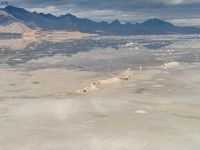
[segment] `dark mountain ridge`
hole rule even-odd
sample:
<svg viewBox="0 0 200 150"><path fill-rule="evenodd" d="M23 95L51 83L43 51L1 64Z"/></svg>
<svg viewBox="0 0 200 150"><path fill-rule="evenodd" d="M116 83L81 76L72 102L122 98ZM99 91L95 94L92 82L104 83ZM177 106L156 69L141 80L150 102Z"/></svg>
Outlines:
<svg viewBox="0 0 200 150"><path fill-rule="evenodd" d="M179 27L165 21L157 19L150 19L142 23L135 23L137 24L127 23L123 24L118 20L113 21L112 23L108 23L104 21L100 22L96 22L86 18L79 18L71 14L62 15L57 17L51 14L46 14L34 12L30 12L22 8L18 8L13 6L8 6L3 9L0 9L11 15L15 18L22 21L28 26L34 29L49 30L56 30L77 31L89 33L107 34L130 35L141 35L164 34L199 34L200 32L200 28L190 27Z"/></svg>

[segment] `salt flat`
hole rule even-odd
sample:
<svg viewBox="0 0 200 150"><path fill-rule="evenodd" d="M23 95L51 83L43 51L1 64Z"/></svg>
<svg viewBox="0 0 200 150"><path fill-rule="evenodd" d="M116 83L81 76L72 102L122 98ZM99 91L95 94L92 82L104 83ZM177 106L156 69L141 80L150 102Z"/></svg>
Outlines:
<svg viewBox="0 0 200 150"><path fill-rule="evenodd" d="M69 56L62 53L43 57L43 55L36 59L30 57L26 62L9 65L9 59L14 54L10 54L8 58L1 63L0 76L0 143L1 150L64 150L68 149L77 150L154 150L158 149L165 150L175 150L179 149L184 150L199 150L200 146L200 106L199 98L200 80L199 48L198 44L199 40L194 38L192 40L186 36L184 40L179 36L167 37L163 37L163 41L171 39L176 41L175 43L156 49L145 48L152 42L147 41L153 37L141 37L147 39L146 43L140 41L140 37L128 37L127 43L133 40L135 44L131 44L121 45L116 49L109 46L105 48L98 47L98 41L96 47L86 51L79 51ZM101 86L96 90L92 90L80 95L73 94L76 90L81 89L97 81L109 81L116 78L129 67L133 70L133 75L130 79ZM177 61L179 65L168 68L163 68L163 64ZM189 49L184 48L185 40L187 46L189 42L197 44ZM33 54L22 53L21 54L31 55ZM179 61L182 57L184 61Z"/></svg>

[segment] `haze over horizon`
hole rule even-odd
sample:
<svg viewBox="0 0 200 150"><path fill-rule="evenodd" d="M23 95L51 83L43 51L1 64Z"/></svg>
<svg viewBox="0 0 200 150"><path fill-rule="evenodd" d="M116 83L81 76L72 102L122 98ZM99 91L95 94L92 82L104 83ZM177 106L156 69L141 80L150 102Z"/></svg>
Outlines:
<svg viewBox="0 0 200 150"><path fill-rule="evenodd" d="M54 15L60 15L70 13L79 17L84 18L88 18L92 19L96 21L102 21L102 20L110 22L118 18L122 22L130 22L134 23L143 21L150 18L158 18L163 19L169 21L178 25L187 25L200 26L200 19L198 15L200 11L200 2L197 0L172 0L168 1L164 0L128 0L124 2L123 0L112 0L108 1L104 0L96 0L98 1L90 0L59 0L61 1L45 0L41 1L37 0L8 0L9 5L13 5L19 7L21 7L33 12L33 11L45 13L50 13Z"/></svg>

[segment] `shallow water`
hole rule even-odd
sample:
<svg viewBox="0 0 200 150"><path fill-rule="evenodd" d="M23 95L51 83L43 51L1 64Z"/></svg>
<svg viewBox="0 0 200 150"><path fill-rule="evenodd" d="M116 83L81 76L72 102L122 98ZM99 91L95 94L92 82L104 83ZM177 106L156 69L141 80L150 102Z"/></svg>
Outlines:
<svg viewBox="0 0 200 150"><path fill-rule="evenodd" d="M109 36L101 37L97 36L78 40L74 40L50 41L43 39L20 39L23 44L9 47L9 40L4 44L0 43L0 135L0 147L4 150L53 150L57 149L62 150L70 149L77 150L81 149L94 150L156 150L154 149L171 150L199 150L200 146L200 104L200 96L199 92L200 88L200 48L198 35L170 35L168 36L121 36L117 37ZM88 91L83 94L79 95L74 94L75 91L89 86L93 83L104 83L109 81L109 84L102 84L97 86L97 89ZM126 80L121 80L120 76L129 66L132 70L134 75ZM171 64L176 64L169 67L163 67L164 63Z"/></svg>

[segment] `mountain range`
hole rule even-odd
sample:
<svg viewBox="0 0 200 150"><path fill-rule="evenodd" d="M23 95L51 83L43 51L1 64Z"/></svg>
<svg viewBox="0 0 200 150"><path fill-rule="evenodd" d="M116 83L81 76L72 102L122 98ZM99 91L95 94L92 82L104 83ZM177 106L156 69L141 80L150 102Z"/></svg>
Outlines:
<svg viewBox="0 0 200 150"><path fill-rule="evenodd" d="M176 26L168 22L158 19L150 19L142 23L135 23L137 24L130 23L126 23L122 24L118 19L110 23L104 21L100 22L96 22L92 20L85 18L79 18L71 14L68 14L59 16L55 16L51 14L46 14L34 12L31 12L23 8L19 8L14 6L7 6L4 8L0 9L0 26L7 26L14 23L18 23L18 29L19 31L19 26L23 26L23 29L27 30L31 29L38 30L58 30L71 31L69 32L75 31L79 31L85 33L105 34L126 35L142 35L175 34L200 34L200 28L192 27L184 27Z"/></svg>

